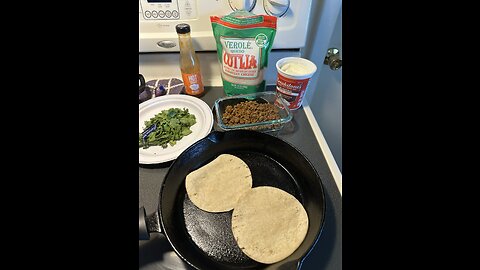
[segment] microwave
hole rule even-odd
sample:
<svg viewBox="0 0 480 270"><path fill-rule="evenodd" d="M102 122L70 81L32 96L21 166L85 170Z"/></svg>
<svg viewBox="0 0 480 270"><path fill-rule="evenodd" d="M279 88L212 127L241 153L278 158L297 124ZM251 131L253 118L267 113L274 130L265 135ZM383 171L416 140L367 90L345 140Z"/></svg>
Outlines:
<svg viewBox="0 0 480 270"><path fill-rule="evenodd" d="M276 37L272 49L298 49L304 47L306 42L308 25L312 0L139 0L139 52L179 52L178 37L174 27L180 23L186 23L190 25L193 42L197 51L216 51L216 45L212 30L210 19L211 15L223 16L239 9L245 9L257 15L264 14L278 17Z"/></svg>

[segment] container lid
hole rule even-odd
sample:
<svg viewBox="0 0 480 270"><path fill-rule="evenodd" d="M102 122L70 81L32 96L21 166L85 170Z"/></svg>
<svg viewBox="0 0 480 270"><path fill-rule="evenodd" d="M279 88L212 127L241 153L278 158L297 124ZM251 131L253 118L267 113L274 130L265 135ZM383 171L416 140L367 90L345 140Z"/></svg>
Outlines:
<svg viewBox="0 0 480 270"><path fill-rule="evenodd" d="M179 34L183 34L190 33L190 25L188 24L183 23L181 24L176 25L176 32Z"/></svg>
<svg viewBox="0 0 480 270"><path fill-rule="evenodd" d="M278 73L282 75L284 77L297 80L310 79L316 71L317 70L317 66L311 61L307 59L298 57L286 57L277 61L276 66ZM283 69L283 67L288 64L290 64L299 65L305 73L301 74L303 73L295 74L289 73L289 72Z"/></svg>

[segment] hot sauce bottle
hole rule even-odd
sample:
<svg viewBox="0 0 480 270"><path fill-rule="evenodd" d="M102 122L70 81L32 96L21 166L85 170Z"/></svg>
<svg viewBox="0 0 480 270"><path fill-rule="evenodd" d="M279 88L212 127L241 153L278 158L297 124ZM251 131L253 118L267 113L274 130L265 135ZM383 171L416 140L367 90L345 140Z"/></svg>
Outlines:
<svg viewBox="0 0 480 270"><path fill-rule="evenodd" d="M204 86L202 80L200 68L200 64L195 52L191 39L190 32L190 26L184 23L176 25L176 31L178 35L179 39L180 49L180 66L182 77L185 87L186 93L193 96L201 96L204 91Z"/></svg>

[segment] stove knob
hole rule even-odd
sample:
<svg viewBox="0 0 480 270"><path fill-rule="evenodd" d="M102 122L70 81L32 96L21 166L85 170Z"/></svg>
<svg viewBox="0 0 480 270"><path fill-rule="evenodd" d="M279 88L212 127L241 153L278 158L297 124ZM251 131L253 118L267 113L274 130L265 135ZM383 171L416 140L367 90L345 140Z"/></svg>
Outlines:
<svg viewBox="0 0 480 270"><path fill-rule="evenodd" d="M264 8L267 14L278 17L282 16L288 11L290 3L290 0L264 0L263 2Z"/></svg>
<svg viewBox="0 0 480 270"><path fill-rule="evenodd" d="M240 10L244 10L251 11L255 7L256 1L257 0L228 0L229 4L233 11Z"/></svg>

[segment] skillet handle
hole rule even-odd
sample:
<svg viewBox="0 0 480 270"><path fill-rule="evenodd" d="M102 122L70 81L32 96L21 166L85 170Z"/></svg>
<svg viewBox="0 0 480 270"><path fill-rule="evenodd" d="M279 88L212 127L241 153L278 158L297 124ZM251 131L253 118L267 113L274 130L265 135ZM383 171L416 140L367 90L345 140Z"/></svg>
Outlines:
<svg viewBox="0 0 480 270"><path fill-rule="evenodd" d="M143 207L139 208L139 240L149 240L150 238L150 234L151 232L155 232L162 233L159 220L158 211L156 211L152 214L148 216L147 217L145 209L146 208Z"/></svg>

